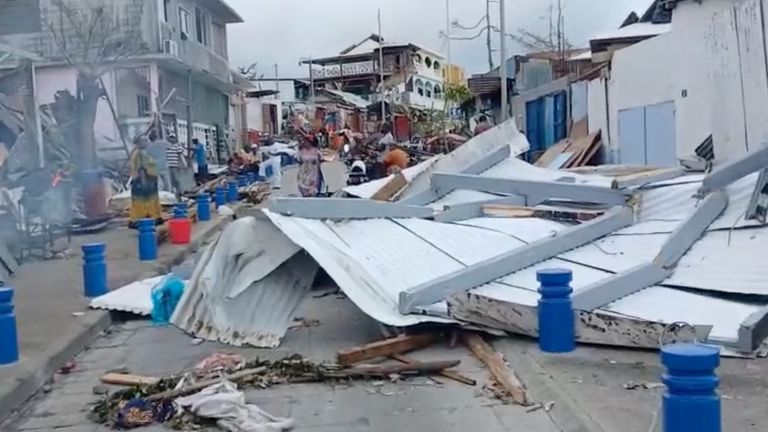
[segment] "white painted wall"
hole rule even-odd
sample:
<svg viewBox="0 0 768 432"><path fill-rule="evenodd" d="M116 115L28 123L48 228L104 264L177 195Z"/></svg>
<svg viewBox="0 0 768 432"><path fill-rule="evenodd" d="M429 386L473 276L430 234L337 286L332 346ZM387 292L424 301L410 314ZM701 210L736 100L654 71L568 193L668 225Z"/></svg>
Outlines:
<svg viewBox="0 0 768 432"><path fill-rule="evenodd" d="M614 151L619 147L618 134L618 111L672 101L676 108L676 144L678 157L683 158L693 155L694 150L713 130L711 118L712 114L714 79L707 73L711 68L705 38L711 26L712 15L727 8L739 0L710 0L703 2L680 2L673 14L672 31L615 52L612 61L609 84L610 150Z"/></svg>
<svg viewBox="0 0 768 432"><path fill-rule="evenodd" d="M253 98L246 98L247 104L246 112L247 126L248 129L263 132L265 131L264 126L264 121L263 106L266 104L276 105L277 111L278 116L282 116L282 105L280 100L275 99ZM282 133L282 120L278 118L278 134Z"/></svg>
<svg viewBox="0 0 768 432"><path fill-rule="evenodd" d="M36 69L36 79L37 99L38 105L46 105L54 102L56 92L64 90L68 90L75 96L77 75L73 68L66 66L52 66L50 67L40 67ZM118 128L113 118L107 102L103 99L98 103L95 125L95 135L99 149L121 146ZM114 76L113 72L108 72L102 78L108 94L114 103L116 93Z"/></svg>

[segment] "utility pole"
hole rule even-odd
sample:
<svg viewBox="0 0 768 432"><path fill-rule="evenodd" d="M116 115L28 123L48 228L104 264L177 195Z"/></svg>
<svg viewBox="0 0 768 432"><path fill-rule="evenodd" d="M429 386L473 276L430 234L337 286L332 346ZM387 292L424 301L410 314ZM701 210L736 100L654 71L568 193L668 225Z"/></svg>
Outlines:
<svg viewBox="0 0 768 432"><path fill-rule="evenodd" d="M493 57L492 38L491 36L492 32L491 23L490 6L491 0L486 0L486 40L489 70L491 72L494 68Z"/></svg>
<svg viewBox="0 0 768 432"><path fill-rule="evenodd" d="M275 89L278 93L280 90L280 85L279 72L279 68L278 64L276 64L274 65L275 75Z"/></svg>
<svg viewBox="0 0 768 432"><path fill-rule="evenodd" d="M500 40L501 62L500 64L501 90L502 122L505 122L509 117L508 101L507 76L506 42L506 31L505 0L499 0L500 6Z"/></svg>
<svg viewBox="0 0 768 432"><path fill-rule="evenodd" d="M451 63L452 65L451 50L451 45L450 6L450 0L445 0L446 8L446 37L447 45L446 52L447 56L446 79L446 84L449 85L451 84L451 74L452 70Z"/></svg>
<svg viewBox="0 0 768 432"><path fill-rule="evenodd" d="M310 87L310 102L312 107L314 108L315 104L315 87L314 83L313 64L313 60L311 55L310 54L308 65L309 65Z"/></svg>
<svg viewBox="0 0 768 432"><path fill-rule="evenodd" d="M379 64L381 88L380 96L381 98L381 115L382 123L386 122L386 105L385 100L384 77L384 69L383 42L382 28L381 17L381 12L379 8L378 13L378 22L379 44Z"/></svg>

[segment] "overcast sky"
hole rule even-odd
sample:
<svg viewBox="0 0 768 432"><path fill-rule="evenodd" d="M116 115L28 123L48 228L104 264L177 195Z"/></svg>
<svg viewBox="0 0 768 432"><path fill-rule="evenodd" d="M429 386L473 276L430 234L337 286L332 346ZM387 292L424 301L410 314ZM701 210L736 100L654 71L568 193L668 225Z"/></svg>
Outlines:
<svg viewBox="0 0 768 432"><path fill-rule="evenodd" d="M308 75L307 69L299 67L299 58L312 56L316 58L333 55L377 30L377 10L381 8L384 39L400 42L411 42L444 53L446 45L439 32L445 29L445 0L226 0L245 18L245 24L229 25L229 47L231 64L235 67L258 62L258 73L274 77L274 64L278 64L281 77L302 77ZM566 36L573 45L586 46L590 37L618 27L623 19L632 11L643 12L652 0L563 0ZM544 34L548 33L548 14L549 0L507 0L507 28L510 33L522 27ZM452 41L453 62L464 67L471 73L487 71L487 51L483 37L473 41ZM451 21L458 19L464 26L474 26L485 13L485 0L451 0ZM509 42L508 55L523 53L521 48ZM494 23L498 23L498 4L491 4L495 11L491 14ZM472 36L477 31L466 31L461 36ZM498 48L498 36L494 36L494 45Z"/></svg>

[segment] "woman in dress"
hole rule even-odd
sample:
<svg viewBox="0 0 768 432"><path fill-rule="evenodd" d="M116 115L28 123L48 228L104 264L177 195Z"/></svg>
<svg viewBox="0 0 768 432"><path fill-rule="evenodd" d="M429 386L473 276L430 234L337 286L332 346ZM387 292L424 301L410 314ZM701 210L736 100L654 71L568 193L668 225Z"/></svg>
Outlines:
<svg viewBox="0 0 768 432"><path fill-rule="evenodd" d="M316 137L309 137L303 140L296 157L299 166L297 176L297 182L299 191L303 197L316 197L321 193L323 186L323 178L321 166L322 158L322 154L318 147L318 142Z"/></svg>
<svg viewBox="0 0 768 432"><path fill-rule="evenodd" d="M147 218L154 219L157 224L162 224L161 209L159 198L158 177L158 171L156 162L150 155L147 150L149 143L149 139L145 136L141 136L136 139L134 148L130 157L131 179L131 193L130 226L134 229L137 225L138 220Z"/></svg>

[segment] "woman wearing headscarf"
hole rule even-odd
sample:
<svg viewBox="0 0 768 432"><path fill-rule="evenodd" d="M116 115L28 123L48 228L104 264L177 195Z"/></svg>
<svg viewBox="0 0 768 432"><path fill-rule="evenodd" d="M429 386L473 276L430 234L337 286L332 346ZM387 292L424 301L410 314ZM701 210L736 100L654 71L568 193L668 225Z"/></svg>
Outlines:
<svg viewBox="0 0 768 432"><path fill-rule="evenodd" d="M135 229L138 220L147 218L154 219L157 224L162 224L161 209L159 198L158 177L158 169L156 161L152 158L147 150L150 142L146 136L141 136L136 139L134 148L130 156L131 179L131 193L130 226Z"/></svg>
<svg viewBox="0 0 768 432"><path fill-rule="evenodd" d="M303 197L317 197L323 189L323 178L321 166L322 158L322 154L318 147L318 142L316 137L311 136L304 139L297 153L296 158L299 165L297 176L297 182L299 191Z"/></svg>

